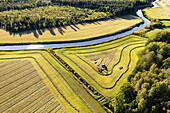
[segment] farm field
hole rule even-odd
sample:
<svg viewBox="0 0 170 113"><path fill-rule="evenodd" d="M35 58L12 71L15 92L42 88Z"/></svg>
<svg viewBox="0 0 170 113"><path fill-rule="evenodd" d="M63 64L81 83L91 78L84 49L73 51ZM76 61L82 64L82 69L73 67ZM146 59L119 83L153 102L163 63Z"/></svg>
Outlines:
<svg viewBox="0 0 170 113"><path fill-rule="evenodd" d="M132 71L133 70L138 59L138 52L143 49L146 39L135 35L129 35L124 37L123 37L107 42L99 44L88 46L77 47L69 48L62 48L54 49L55 53L77 72L77 73L98 91L105 96L113 98L119 91L122 84L126 82L127 81L127 77ZM103 64L108 68L99 73L99 69L103 68L102 67L102 64Z"/></svg>
<svg viewBox="0 0 170 113"><path fill-rule="evenodd" d="M143 21L139 18L135 16L130 15L126 15L121 17L104 21L98 21L89 23L72 25L63 27L51 28L47 29L35 30L28 31L17 33L10 33L4 30L1 30L0 28L0 44L4 44L17 43L19 44L24 43L33 43L52 42L73 41L78 40L85 40L91 38L98 37L103 35L112 34L128 28L139 23Z"/></svg>
<svg viewBox="0 0 170 113"><path fill-rule="evenodd" d="M161 6L159 7L153 8L149 8L148 10L148 8L143 10L148 17L152 19L170 19L170 11L169 13L170 9L170 0L163 0L156 2Z"/></svg>
<svg viewBox="0 0 170 113"><path fill-rule="evenodd" d="M67 70L63 68L61 64L51 56L47 51L43 50L34 50L30 51L1 51L0 54L0 108L0 112L45 112L43 113L50 112L80 112L84 113L93 112L100 112L104 113L105 112L101 106L87 91Z"/></svg>
<svg viewBox="0 0 170 113"><path fill-rule="evenodd" d="M161 21L163 24L164 25L167 27L170 27L170 21L163 21L165 20Z"/></svg>
<svg viewBox="0 0 170 113"><path fill-rule="evenodd" d="M150 31L146 33L147 38L148 37L151 37L156 34L156 33L161 31L170 30L170 28L157 28L155 29Z"/></svg>

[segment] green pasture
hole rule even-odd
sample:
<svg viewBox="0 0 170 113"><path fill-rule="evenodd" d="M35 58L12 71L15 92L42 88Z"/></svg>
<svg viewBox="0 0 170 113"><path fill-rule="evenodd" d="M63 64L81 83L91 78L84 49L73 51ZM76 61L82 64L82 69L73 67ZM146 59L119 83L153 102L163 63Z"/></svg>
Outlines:
<svg viewBox="0 0 170 113"><path fill-rule="evenodd" d="M170 27L170 20L168 21L164 20L160 21L162 22L164 26L169 27Z"/></svg>
<svg viewBox="0 0 170 113"><path fill-rule="evenodd" d="M146 34L147 37L151 37L157 33L158 32L166 30L170 30L170 28L155 28L155 29L148 32Z"/></svg>
<svg viewBox="0 0 170 113"><path fill-rule="evenodd" d="M127 78L127 77L132 71L133 70L138 59L138 52L143 49L146 39L135 35L131 35L123 37L122 37L118 39L103 43L89 46L76 47L70 48L66 48L54 49L55 53L69 65L84 79L91 85L96 88L99 92L105 96L111 97L111 98L115 96L119 91L120 88L122 84L126 82ZM105 64L108 70L104 70L103 72L99 72L98 68L99 68L103 65L101 64Z"/></svg>
<svg viewBox="0 0 170 113"><path fill-rule="evenodd" d="M82 112L86 113L91 112L100 112L104 113L105 112L101 106L87 91L79 82L75 80L75 79L61 64L50 55L47 51L43 50L38 50L26 51L22 50L24 51L1 51L0 54L0 62L9 61L25 60L30 61L34 68L45 83L47 87L61 105L64 109L64 111L71 112ZM15 65L13 65L10 69L6 70L9 71L15 69ZM3 107L1 103L0 104L0 108L2 108ZM15 106L11 106L14 108L15 110ZM7 65L3 64L5 65L3 66L9 66ZM2 76L7 76L6 74ZM23 72L25 68L23 68ZM0 89L1 90L3 91L3 89ZM0 99L2 95L1 94ZM12 98L11 101L13 101ZM23 101L26 99L22 100ZM44 112L46 111L45 109Z"/></svg>

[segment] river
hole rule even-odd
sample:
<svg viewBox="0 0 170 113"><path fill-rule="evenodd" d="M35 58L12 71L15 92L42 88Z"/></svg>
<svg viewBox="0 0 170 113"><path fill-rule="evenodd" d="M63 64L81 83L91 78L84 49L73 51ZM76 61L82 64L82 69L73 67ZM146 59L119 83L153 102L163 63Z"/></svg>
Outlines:
<svg viewBox="0 0 170 113"><path fill-rule="evenodd" d="M120 33L116 35L106 37L98 39L90 40L91 41L75 42L66 43L56 44L38 44L22 45L14 45L4 46L0 46L0 49L3 50L7 50L11 49L14 50L29 49L43 49L47 48L62 47L76 46L87 45L97 43L105 42L112 39L126 35L130 34L136 31L141 29L150 24L150 21L146 18L144 16L141 9L139 9L139 11L138 9L136 13L142 20L143 18L144 23L140 24L140 25L135 27L130 30ZM155 0L157 1L153 2L153 6L152 8L156 7L160 7L154 2L156 2L160 0Z"/></svg>

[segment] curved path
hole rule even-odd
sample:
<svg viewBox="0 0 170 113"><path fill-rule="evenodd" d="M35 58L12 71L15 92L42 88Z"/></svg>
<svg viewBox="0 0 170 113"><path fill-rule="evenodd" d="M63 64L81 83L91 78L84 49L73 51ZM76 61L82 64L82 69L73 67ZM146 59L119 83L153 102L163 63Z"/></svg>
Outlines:
<svg viewBox="0 0 170 113"><path fill-rule="evenodd" d="M150 24L150 21L146 18L144 17L141 9L139 9L136 13L142 20L143 18L144 23L139 26L140 27L135 27L130 30L126 31L116 35L112 36L104 37L105 38L96 39L89 41L78 42L70 43L54 44L43 44L39 45L41 44L25 45L18 45L4 46L0 46L0 49L5 50L10 49L14 49L18 50L23 49L43 49L47 48L62 47L74 46L87 45L91 44L104 42L115 38L120 37L125 35L130 34L145 27L145 26ZM159 7L155 2L159 1L157 0L154 2L153 3L153 7Z"/></svg>
<svg viewBox="0 0 170 113"><path fill-rule="evenodd" d="M100 87L104 89L111 89L115 87L117 83L124 74L129 70L129 66L131 62L131 52L136 49L141 47L145 47L144 46L144 43L133 43L135 44L130 44L124 47L121 52L123 52L123 50L127 47L131 45L138 44L143 44L143 45L137 46L133 48L129 51L129 61L127 67L127 68L118 78L114 83L115 84L113 84L109 87L103 86L97 81L87 72L80 66L77 64L79 63L77 63L71 59L71 58L67 56L63 53L65 51L61 51L61 54L66 58L70 60L70 62L72 62L83 72L88 76L90 77L88 78L90 78ZM119 62L118 60L118 62L117 64L116 62L116 66ZM120 58L119 60L122 58L121 57L120 55Z"/></svg>

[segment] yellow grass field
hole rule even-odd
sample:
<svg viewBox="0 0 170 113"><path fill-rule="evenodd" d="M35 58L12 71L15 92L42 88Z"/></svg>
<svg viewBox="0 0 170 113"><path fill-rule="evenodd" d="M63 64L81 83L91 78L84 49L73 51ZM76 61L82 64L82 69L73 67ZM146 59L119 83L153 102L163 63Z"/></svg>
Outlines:
<svg viewBox="0 0 170 113"><path fill-rule="evenodd" d="M163 24L164 25L168 27L170 27L170 21L161 21Z"/></svg>
<svg viewBox="0 0 170 113"><path fill-rule="evenodd" d="M0 51L0 108L0 112L8 113L19 112L41 112L45 113L50 112L54 113L59 112L75 113L77 112L86 113L90 113L94 112L99 113L99 112L103 113L105 112L101 106L87 91L66 69L45 50L34 50L30 51Z"/></svg>
<svg viewBox="0 0 170 113"><path fill-rule="evenodd" d="M160 0L158 3L160 6L161 7L153 8L144 9L145 13L149 18L156 19L170 19L170 0Z"/></svg>
<svg viewBox="0 0 170 113"><path fill-rule="evenodd" d="M132 72L135 66L138 59L138 52L142 50L145 44L146 39L138 36L133 35L129 35L129 36L122 37L118 39L100 44L93 45L89 46L76 47L72 48L66 48L54 49L55 53L69 65L84 79L92 86L94 87L101 93L105 96L113 98L119 91L122 84L126 82L127 80L128 75ZM102 71L104 72L99 72L98 68L101 68L102 64L106 64L107 70Z"/></svg>
<svg viewBox="0 0 170 113"><path fill-rule="evenodd" d="M1 107L0 112L27 112L50 112L48 111L55 112L65 112L65 110L57 100L47 87L45 83L34 68L29 60L9 60L7 61L3 60L5 61L0 61L0 70L1 74L0 75L0 96L0 101Z"/></svg>
<svg viewBox="0 0 170 113"><path fill-rule="evenodd" d="M148 32L146 34L147 37L152 37L153 36L158 32L160 32L166 30L170 30L170 28L164 28L160 29L155 29Z"/></svg>
<svg viewBox="0 0 170 113"><path fill-rule="evenodd" d="M118 18L102 21L98 21L94 22L68 26L55 28L53 30L52 28L46 29L37 30L27 31L19 33L16 34L7 32L3 30L0 30L0 44L7 43L31 43L44 42L71 41L78 40L82 40L90 38L98 37L103 35L110 34L126 29L143 21L139 18L135 16L130 15L126 15Z"/></svg>

